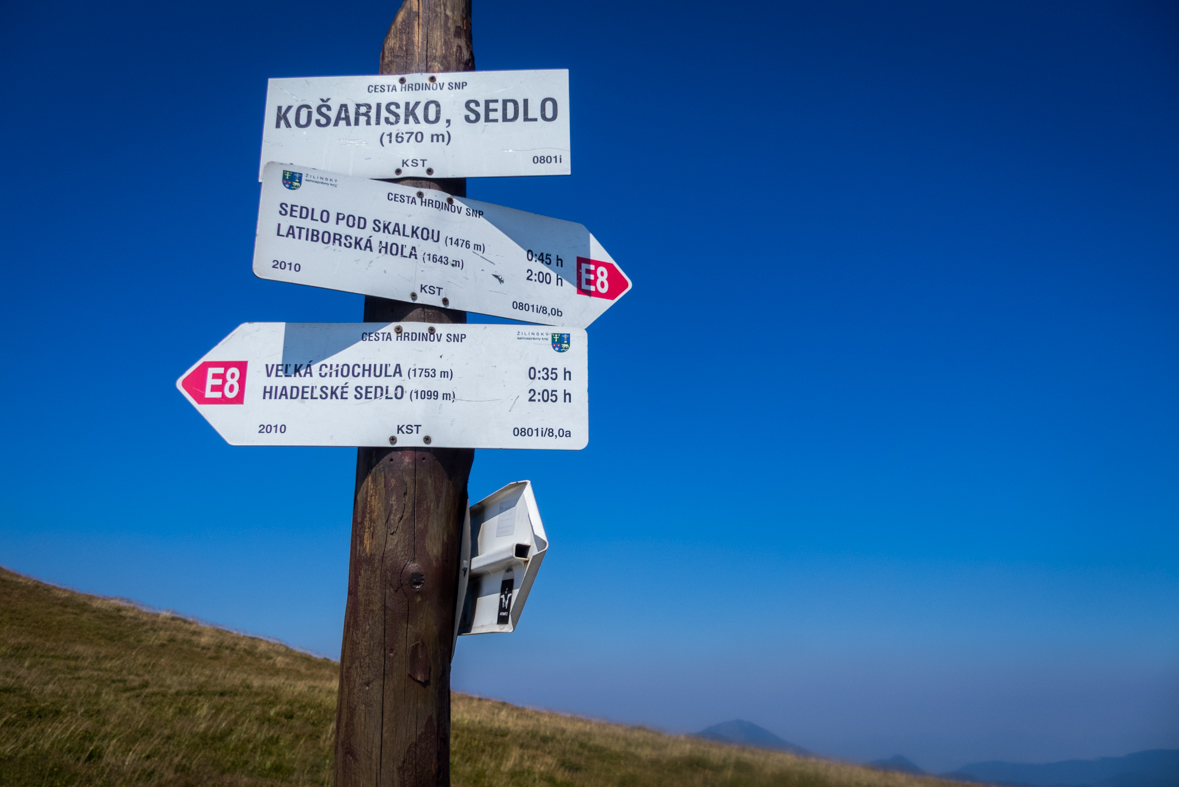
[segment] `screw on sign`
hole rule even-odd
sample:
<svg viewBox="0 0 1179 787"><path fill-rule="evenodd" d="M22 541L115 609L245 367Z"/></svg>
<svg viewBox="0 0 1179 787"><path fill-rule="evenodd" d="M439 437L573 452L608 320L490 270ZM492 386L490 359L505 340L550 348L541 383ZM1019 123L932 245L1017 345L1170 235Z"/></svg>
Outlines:
<svg viewBox="0 0 1179 787"><path fill-rule="evenodd" d="M582 295L610 300L614 300L629 290L629 282L615 263L581 257L576 258L576 291Z"/></svg>
<svg viewBox="0 0 1179 787"><path fill-rule="evenodd" d="M200 405L232 404L244 404L246 376L248 363L244 361L208 361L200 364L182 380L182 387Z"/></svg>

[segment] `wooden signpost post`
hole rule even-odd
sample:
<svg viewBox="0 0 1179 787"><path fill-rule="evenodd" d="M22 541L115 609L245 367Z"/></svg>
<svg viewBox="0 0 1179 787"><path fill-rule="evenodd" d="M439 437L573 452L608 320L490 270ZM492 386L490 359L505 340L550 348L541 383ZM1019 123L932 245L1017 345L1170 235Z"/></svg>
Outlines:
<svg viewBox="0 0 1179 787"><path fill-rule="evenodd" d="M466 199L466 177L427 178L434 175L554 175L570 173L567 71L473 72L470 0L404 0L382 45L380 76L272 79L260 172L264 181L253 269L267 278L366 294L362 324L243 323L180 377L177 388L225 439L235 445L358 445L347 595L336 722L335 783L338 787L449 785L450 752L450 666L457 635L513 631L549 543L528 481L511 484L468 509L468 481L476 447L578 450L588 442L588 337L584 329L631 288L631 281L584 226ZM543 325L466 325L467 314L452 305ZM324 167L324 162L397 183L390 187Z"/></svg>
<svg viewBox="0 0 1179 787"><path fill-rule="evenodd" d="M335 751L337 787L388 785L449 785L450 739L450 674L463 517L468 503L468 479L474 458L473 449L358 448L346 613L342 648ZM475 68L471 23L471 0L405 0L387 33L380 57L380 74L471 71ZM438 323L466 323L466 313L367 296L364 305L363 321L414 321ZM432 180L399 180L404 185L466 197L466 179Z"/></svg>

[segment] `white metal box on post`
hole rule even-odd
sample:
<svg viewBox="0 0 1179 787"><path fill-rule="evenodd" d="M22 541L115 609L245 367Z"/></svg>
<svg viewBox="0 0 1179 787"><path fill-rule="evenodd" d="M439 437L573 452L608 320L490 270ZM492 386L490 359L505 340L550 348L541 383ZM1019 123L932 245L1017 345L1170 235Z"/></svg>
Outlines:
<svg viewBox="0 0 1179 787"><path fill-rule="evenodd" d="M460 572L459 595L461 605L456 614L456 634L508 633L514 630L548 547L548 543L530 481L519 481L506 486L471 507L465 520Z"/></svg>

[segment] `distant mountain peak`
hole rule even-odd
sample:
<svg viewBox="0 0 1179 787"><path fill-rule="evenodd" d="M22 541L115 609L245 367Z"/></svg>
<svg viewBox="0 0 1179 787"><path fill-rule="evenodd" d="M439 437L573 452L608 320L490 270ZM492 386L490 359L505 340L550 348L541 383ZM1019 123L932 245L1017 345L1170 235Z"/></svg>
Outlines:
<svg viewBox="0 0 1179 787"><path fill-rule="evenodd" d="M731 720L707 728L695 734L695 737L727 744L782 751L802 756L811 756L810 752L783 739L754 723L742 720Z"/></svg>
<svg viewBox="0 0 1179 787"><path fill-rule="evenodd" d="M869 763L870 766L876 769L900 772L915 775L923 775L926 773L913 762L900 754L896 754L889 758L875 761Z"/></svg>

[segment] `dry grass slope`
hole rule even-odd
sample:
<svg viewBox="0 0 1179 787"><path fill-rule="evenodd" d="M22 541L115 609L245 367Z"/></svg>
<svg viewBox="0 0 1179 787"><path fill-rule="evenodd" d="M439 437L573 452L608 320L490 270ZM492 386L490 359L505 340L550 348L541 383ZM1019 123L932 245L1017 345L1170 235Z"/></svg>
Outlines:
<svg viewBox="0 0 1179 787"><path fill-rule="evenodd" d="M323 784L328 780L336 684L336 665L277 644L201 625L171 615L150 613L129 605L70 592L0 571L0 784Z"/></svg>
<svg viewBox="0 0 1179 787"><path fill-rule="evenodd" d="M952 783L762 750L727 746L685 736L672 736L641 727L630 727L516 707L506 703L455 695L452 764L455 785L581 785L727 787L944 787Z"/></svg>
<svg viewBox="0 0 1179 787"><path fill-rule="evenodd" d="M49 586L0 569L0 785L330 785L337 664L274 643L196 624L191 621ZM792 787L936 787L940 782L784 754L732 747L635 728L526 709L484 699L454 695L452 768L454 785L689 785L788 785Z"/></svg>

